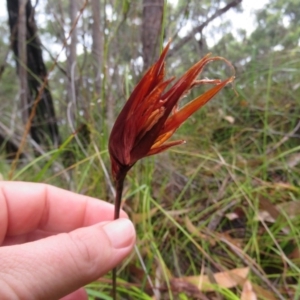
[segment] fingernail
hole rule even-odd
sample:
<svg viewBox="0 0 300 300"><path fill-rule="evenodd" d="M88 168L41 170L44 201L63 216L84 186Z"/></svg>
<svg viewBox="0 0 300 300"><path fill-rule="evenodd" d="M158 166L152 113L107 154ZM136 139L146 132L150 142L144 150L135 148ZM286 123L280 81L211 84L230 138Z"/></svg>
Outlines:
<svg viewBox="0 0 300 300"><path fill-rule="evenodd" d="M120 219L110 222L109 223L104 225L103 228L111 242L112 246L116 249L127 247L132 243L135 238L135 230L133 225L131 221L127 219L123 218L125 219Z"/></svg>

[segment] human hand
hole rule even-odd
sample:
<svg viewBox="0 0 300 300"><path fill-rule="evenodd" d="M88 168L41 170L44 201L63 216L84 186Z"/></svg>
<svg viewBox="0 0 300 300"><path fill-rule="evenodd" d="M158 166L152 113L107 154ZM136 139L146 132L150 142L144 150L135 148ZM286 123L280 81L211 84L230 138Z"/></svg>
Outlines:
<svg viewBox="0 0 300 300"><path fill-rule="evenodd" d="M87 295L80 287L102 276L122 261L132 250L135 240L135 230L125 213L121 211L121 219L112 222L114 206L106 202L70 192L49 185L23 182L0 182L0 246L0 299L56 299L68 295L62 299L75 300L87 299Z"/></svg>

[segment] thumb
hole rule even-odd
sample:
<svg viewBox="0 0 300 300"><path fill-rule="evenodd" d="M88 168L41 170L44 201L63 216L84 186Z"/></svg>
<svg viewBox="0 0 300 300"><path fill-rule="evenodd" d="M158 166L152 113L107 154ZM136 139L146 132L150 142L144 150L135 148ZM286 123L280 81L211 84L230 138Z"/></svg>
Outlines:
<svg viewBox="0 0 300 300"><path fill-rule="evenodd" d="M68 294L86 284L102 276L119 263L129 254L133 247L135 240L135 231L131 222L127 219L120 219L115 221L104 223L100 223L96 225L78 229L69 233L64 233L53 236L34 242L21 245L9 246L0 248L0 299L57 299Z"/></svg>

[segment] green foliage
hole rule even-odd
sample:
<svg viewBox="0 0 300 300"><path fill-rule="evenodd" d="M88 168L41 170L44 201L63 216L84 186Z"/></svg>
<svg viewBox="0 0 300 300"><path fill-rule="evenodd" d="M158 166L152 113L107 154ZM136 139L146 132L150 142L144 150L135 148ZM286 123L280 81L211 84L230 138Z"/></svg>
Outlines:
<svg viewBox="0 0 300 300"><path fill-rule="evenodd" d="M299 297L299 236L300 214L290 212L291 207L299 208L300 183L299 153L299 130L294 130L299 121L300 78L299 37L300 7L297 0L270 0L266 7L256 14L257 26L250 36L242 29L237 36L231 32L231 25L222 23L222 38L210 49L200 45L199 39L193 38L167 60L169 76L179 76L208 51L226 58L236 66L236 80L234 88L227 87L210 103L186 122L177 132L175 138L188 140L186 144L153 158L149 158L139 163L131 171L125 187L125 209L135 224L138 236L137 245L150 277L159 283L163 299L192 299L196 297L187 285L176 290L171 279L200 275L201 271L211 273L250 266L249 278L259 299L267 299L260 291L269 291L273 296L280 292L287 300L292 294ZM43 155L31 161L20 162L12 178L16 180L37 181L49 183L113 202L109 182L105 173L109 168L109 157L106 149L109 129L105 113L107 102L113 101L113 111L118 113L142 74L140 31L142 12L142 1L127 1L101 1L102 9L101 14L104 35L102 85L102 94L100 98L95 91L92 69L93 61L91 54L91 11L88 5L79 26L81 51L77 59L76 89L79 101L84 104L84 113L77 111L78 130L80 122L87 125L88 146L76 139L67 117L65 63L63 57L49 77L64 142L60 149L51 149ZM178 43L177 31L188 23L196 27L217 9L230 1L202 1L178 1L177 7L168 1L165 8L164 39L175 36L174 44ZM118 292L125 299L148 299L153 293L137 256L134 252L122 265L118 274L120 281ZM49 37L60 50L70 28L67 1L60 1L60 6L48 2L42 7L47 14L46 22L39 28L43 38ZM1 79L0 90L3 121L8 127L14 119L12 104L18 91L14 66L9 60ZM89 298L110 299L110 274L104 280L88 285ZM216 287L209 295L238 300L242 292L242 284L230 289ZM229 71L221 64L215 63L203 73L203 77L225 77ZM6 180L10 170L10 161L5 162L3 153L0 165L0 171ZM267 211L273 220L261 218L262 211ZM202 91L195 90L184 101L190 100ZM62 163L66 154L70 158L68 166ZM8 42L4 38L0 45L8 48ZM54 18L65 20L63 26ZM48 67L54 64L49 55ZM47 44L48 51L53 52L52 46ZM202 36L203 42L209 37ZM285 294L287 285L290 290Z"/></svg>

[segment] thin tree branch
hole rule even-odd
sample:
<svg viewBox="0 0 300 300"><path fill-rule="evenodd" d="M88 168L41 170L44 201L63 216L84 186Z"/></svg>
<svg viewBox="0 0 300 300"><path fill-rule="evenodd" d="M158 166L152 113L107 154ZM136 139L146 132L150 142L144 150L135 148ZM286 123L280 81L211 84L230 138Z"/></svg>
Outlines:
<svg viewBox="0 0 300 300"><path fill-rule="evenodd" d="M281 140L272 147L271 146L268 150L267 148L266 154L269 154L280 147L283 144L296 134L297 132L300 128L300 121L298 121L298 122L294 129L288 133L286 134L285 135Z"/></svg>
<svg viewBox="0 0 300 300"><path fill-rule="evenodd" d="M193 38L196 33L200 32L212 21L226 12L230 9L237 6L238 5L243 1L241 0L234 0L226 5L226 6L218 10L202 24L196 27L189 33L176 44L173 48L169 50L168 56L172 56L173 55L183 46L191 39Z"/></svg>

